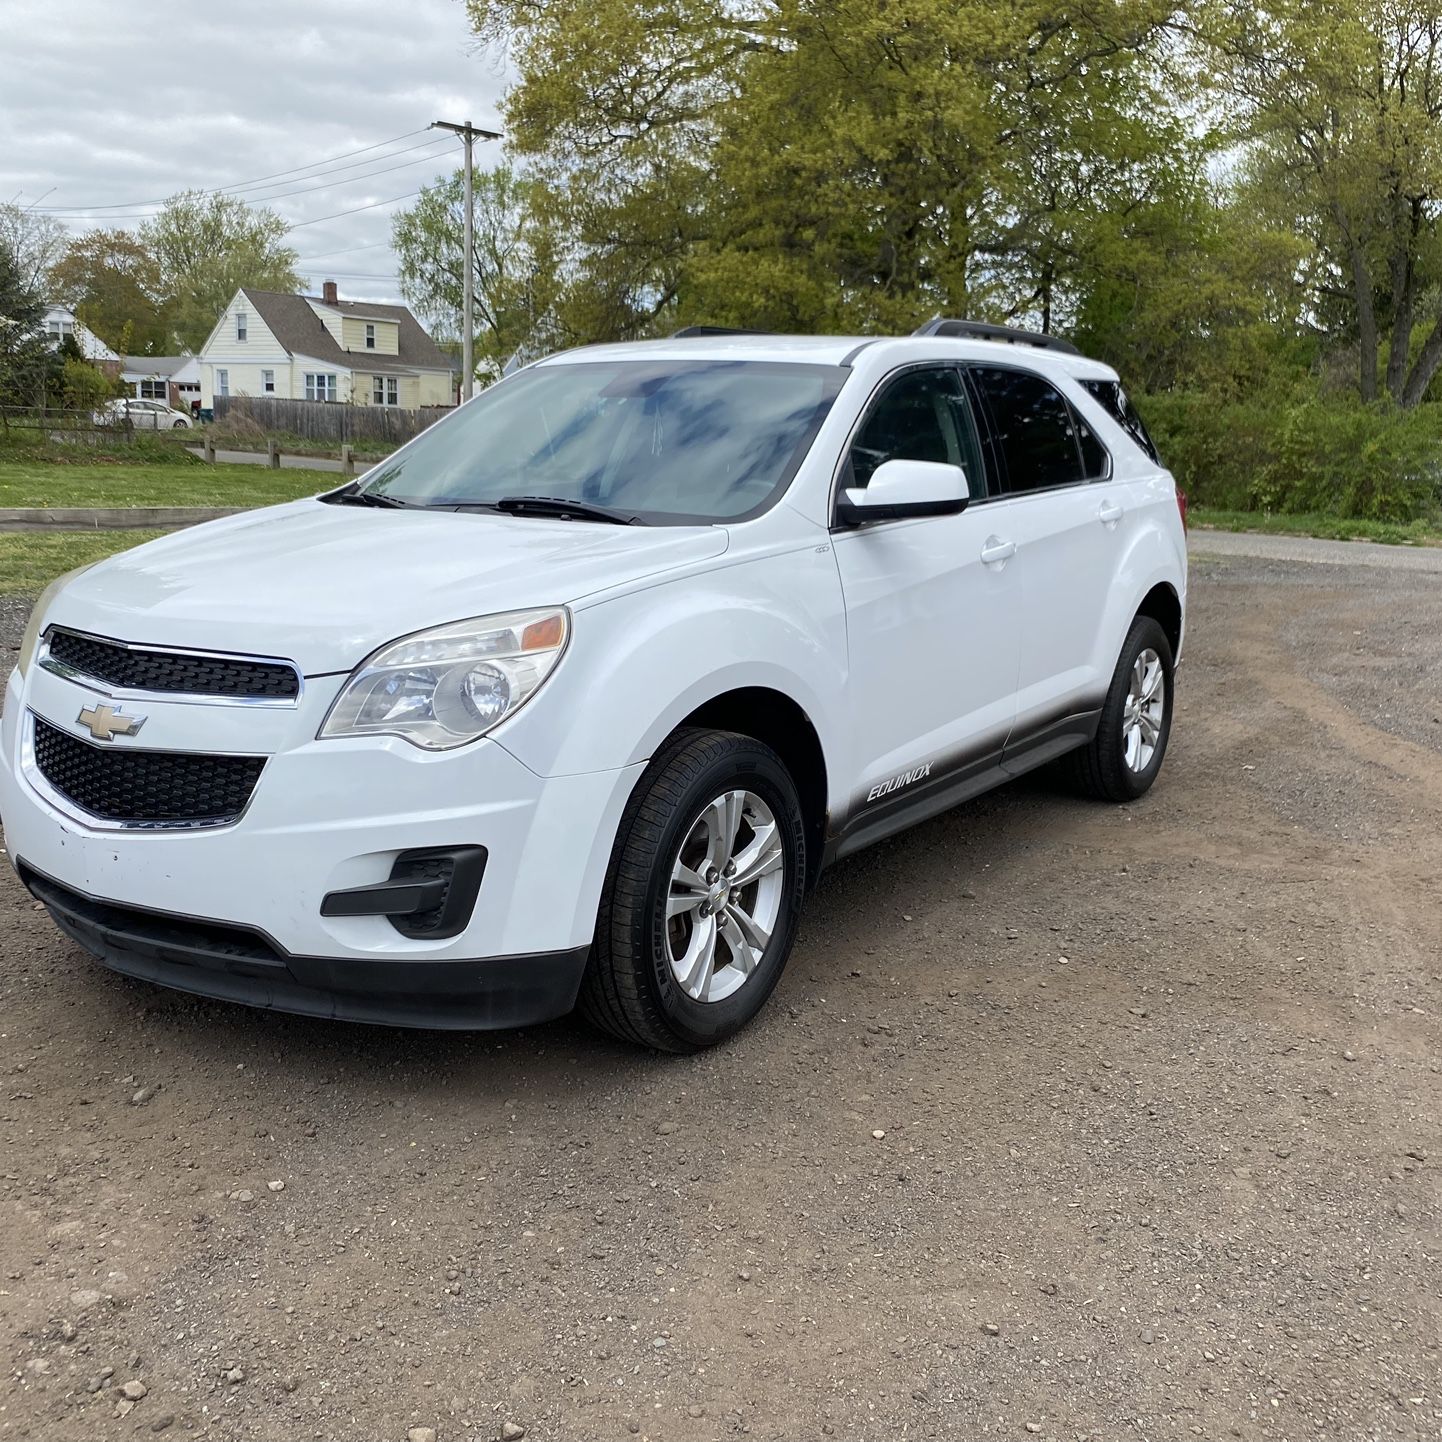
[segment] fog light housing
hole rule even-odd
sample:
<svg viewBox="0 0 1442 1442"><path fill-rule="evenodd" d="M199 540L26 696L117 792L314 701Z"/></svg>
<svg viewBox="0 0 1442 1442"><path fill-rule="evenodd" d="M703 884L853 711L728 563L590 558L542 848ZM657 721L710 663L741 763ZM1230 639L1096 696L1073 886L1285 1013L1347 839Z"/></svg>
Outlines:
<svg viewBox="0 0 1442 1442"><path fill-rule="evenodd" d="M401 935L416 940L444 940L460 934L471 920L487 860L487 849L477 846L414 849L401 852L393 862L389 879L382 883L327 893L321 904L322 917L385 916Z"/></svg>

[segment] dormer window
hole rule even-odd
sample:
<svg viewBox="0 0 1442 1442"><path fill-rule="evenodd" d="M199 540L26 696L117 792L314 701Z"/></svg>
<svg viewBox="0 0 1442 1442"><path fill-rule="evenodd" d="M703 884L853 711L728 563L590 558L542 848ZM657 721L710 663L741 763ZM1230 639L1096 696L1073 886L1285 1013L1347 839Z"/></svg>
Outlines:
<svg viewBox="0 0 1442 1442"><path fill-rule="evenodd" d="M245 311L238 311L235 316L236 339L239 343L247 340L248 316Z"/></svg>
<svg viewBox="0 0 1442 1442"><path fill-rule="evenodd" d="M376 328L374 324L368 323L365 326L365 345L367 349L376 349Z"/></svg>

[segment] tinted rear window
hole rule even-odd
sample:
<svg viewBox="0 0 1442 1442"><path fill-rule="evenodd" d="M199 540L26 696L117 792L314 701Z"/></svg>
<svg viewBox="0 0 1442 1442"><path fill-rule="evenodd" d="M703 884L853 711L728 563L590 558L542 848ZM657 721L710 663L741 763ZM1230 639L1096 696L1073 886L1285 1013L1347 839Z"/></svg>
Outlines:
<svg viewBox="0 0 1442 1442"><path fill-rule="evenodd" d="M1093 396L1153 461L1160 463L1158 452L1136 408L1119 382L1106 380L1084 380L1082 384L1085 390Z"/></svg>

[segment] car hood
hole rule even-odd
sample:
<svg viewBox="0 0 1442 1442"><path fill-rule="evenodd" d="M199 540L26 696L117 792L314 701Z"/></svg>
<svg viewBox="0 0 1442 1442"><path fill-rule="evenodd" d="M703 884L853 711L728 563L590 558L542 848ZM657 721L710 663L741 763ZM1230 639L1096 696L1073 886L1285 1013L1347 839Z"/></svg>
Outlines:
<svg viewBox="0 0 1442 1442"><path fill-rule="evenodd" d="M296 661L307 674L349 670L380 645L412 632L459 619L530 607L561 604L723 553L729 541L725 527L641 527L476 513L366 509L308 500L238 515L169 535L99 563L65 585L46 614L51 622L130 642L283 657Z"/></svg>

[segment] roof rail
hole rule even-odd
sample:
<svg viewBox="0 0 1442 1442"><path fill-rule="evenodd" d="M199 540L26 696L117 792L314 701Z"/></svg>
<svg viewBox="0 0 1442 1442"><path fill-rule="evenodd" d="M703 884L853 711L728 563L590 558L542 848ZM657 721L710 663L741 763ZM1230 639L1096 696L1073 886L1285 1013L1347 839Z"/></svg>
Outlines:
<svg viewBox="0 0 1442 1442"><path fill-rule="evenodd" d="M913 332L914 336L961 338L997 341L1029 346L1076 355L1081 353L1071 343L1043 332L962 319L948 319L938 315Z"/></svg>
<svg viewBox="0 0 1442 1442"><path fill-rule="evenodd" d="M708 325L690 325L674 331L671 338L685 338L734 335L767 335L775 333L761 330Z"/></svg>

